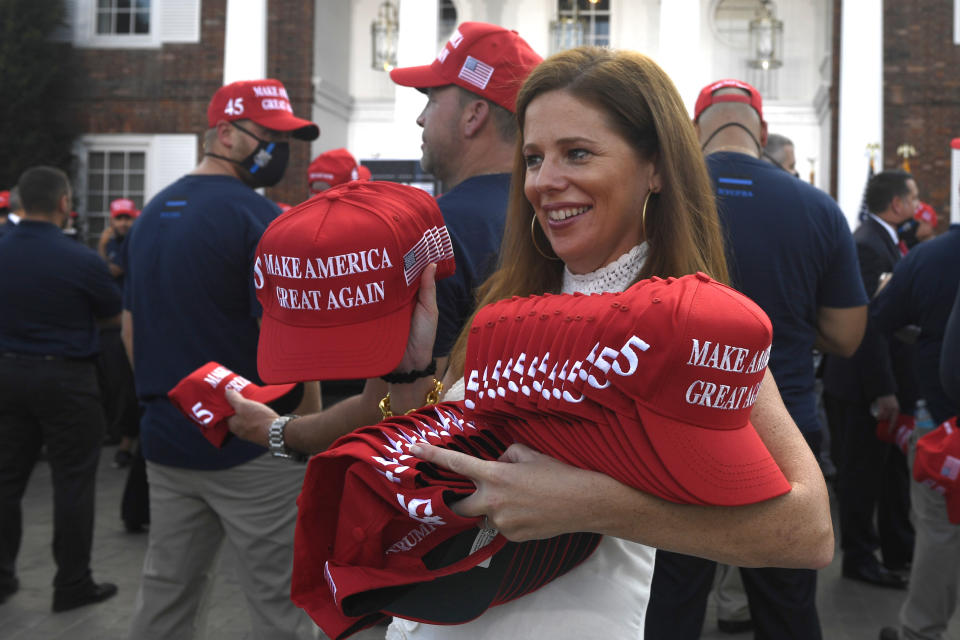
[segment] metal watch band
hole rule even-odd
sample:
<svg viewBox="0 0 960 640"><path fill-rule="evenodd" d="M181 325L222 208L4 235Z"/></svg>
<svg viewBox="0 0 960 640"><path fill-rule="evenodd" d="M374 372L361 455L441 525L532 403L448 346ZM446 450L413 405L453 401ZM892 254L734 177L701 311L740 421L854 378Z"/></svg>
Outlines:
<svg viewBox="0 0 960 640"><path fill-rule="evenodd" d="M277 417L271 424L268 433L268 441L270 453L276 457L300 461L306 460L306 456L298 452L293 451L287 448L285 444L284 433L287 423L298 416L291 414Z"/></svg>

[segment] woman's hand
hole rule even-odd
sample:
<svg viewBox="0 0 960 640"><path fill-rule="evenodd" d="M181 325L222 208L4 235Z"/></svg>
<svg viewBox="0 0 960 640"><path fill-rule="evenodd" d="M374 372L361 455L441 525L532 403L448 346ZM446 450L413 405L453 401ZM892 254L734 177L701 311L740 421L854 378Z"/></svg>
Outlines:
<svg viewBox="0 0 960 640"><path fill-rule="evenodd" d="M466 517L486 516L490 524L512 541L549 538L566 533L591 530L594 491L606 481L614 482L602 474L573 467L521 444L512 444L497 461L487 461L454 451L427 444L418 444L411 447L412 455L469 478L478 487L475 493L453 505L454 512Z"/></svg>

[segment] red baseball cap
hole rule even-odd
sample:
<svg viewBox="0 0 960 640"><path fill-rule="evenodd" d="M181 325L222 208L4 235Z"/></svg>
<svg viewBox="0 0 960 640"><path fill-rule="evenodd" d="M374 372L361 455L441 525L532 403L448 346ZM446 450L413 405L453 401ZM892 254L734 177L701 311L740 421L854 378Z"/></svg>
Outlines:
<svg viewBox="0 0 960 640"><path fill-rule="evenodd" d="M491 24L479 22L464 22L457 27L432 64L423 66L396 68L390 71L390 77L397 84L423 90L428 88L455 85L489 100L514 113L517 93L530 72L542 61L542 57L533 50L515 31Z"/></svg>
<svg viewBox="0 0 960 640"><path fill-rule="evenodd" d="M957 428L957 418L955 417L944 422L936 429L928 433L917 440L913 471L913 476L916 481L943 495L946 502L948 519L953 524L960 524L960 435Z"/></svg>
<svg viewBox="0 0 960 640"><path fill-rule="evenodd" d="M695 104L694 115L694 121L698 120L703 111L714 104L722 102L738 102L748 104L753 107L763 123L762 98L758 90L748 83L734 79L727 79L717 81L708 85L702 89ZM720 95L714 95L717 91L728 88L734 88L746 91L748 96L733 92Z"/></svg>
<svg viewBox="0 0 960 640"><path fill-rule="evenodd" d="M936 227L938 223L938 216L932 206L924 202L919 202L916 210L914 216L916 220L927 223L934 227Z"/></svg>
<svg viewBox="0 0 960 640"><path fill-rule="evenodd" d="M216 447L221 447L229 431L226 419L236 413L225 397L225 392L229 389L235 390L248 399L263 403L268 403L290 392L295 385L291 384L261 386L253 383L216 362L210 361L181 380L168 394L170 401L189 419L198 425L204 437Z"/></svg>
<svg viewBox="0 0 960 640"><path fill-rule="evenodd" d="M9 208L10 193L7 189L0 192L0 208Z"/></svg>
<svg viewBox="0 0 960 640"><path fill-rule="evenodd" d="M221 87L214 95L207 109L208 127L214 127L221 119L230 122L243 119L248 119L268 129L276 131L290 132L296 138L309 141L316 139L319 135L319 128L315 123L294 116L287 92L282 83L274 79L239 81Z"/></svg>
<svg viewBox="0 0 960 640"><path fill-rule="evenodd" d="M140 212L136 208L132 200L125 198L119 198L110 202L110 215L112 219L119 216L127 216L133 218L137 218Z"/></svg>
<svg viewBox="0 0 960 640"><path fill-rule="evenodd" d="M254 282L263 311L258 350L258 369L262 380L272 383L311 380L375 377L390 372L399 364L406 346L421 273L428 264L437 263L437 280L454 274L454 256L450 238L435 199L421 189L385 181L352 181L325 191L276 218L262 235L255 257Z"/></svg>
<svg viewBox="0 0 960 640"><path fill-rule="evenodd" d="M349 151L344 148L339 148L322 153L313 160L308 169L308 178L311 194L319 193L324 190L314 190L313 183L318 181L323 182L332 187L353 180L368 180L371 176L370 170L360 165Z"/></svg>

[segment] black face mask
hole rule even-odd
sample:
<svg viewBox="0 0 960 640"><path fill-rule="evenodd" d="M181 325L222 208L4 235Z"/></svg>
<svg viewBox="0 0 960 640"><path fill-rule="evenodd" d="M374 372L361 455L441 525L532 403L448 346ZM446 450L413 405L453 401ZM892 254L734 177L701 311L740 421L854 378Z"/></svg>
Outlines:
<svg viewBox="0 0 960 640"><path fill-rule="evenodd" d="M281 180L285 172L289 159L289 142L273 142L264 140L235 123L231 123L234 127L255 139L258 143L257 147L245 158L239 162L217 154L209 153L205 154L232 162L244 169L247 177L245 182L254 188L274 186Z"/></svg>
<svg viewBox="0 0 960 640"><path fill-rule="evenodd" d="M744 130L750 137L756 146L758 155L762 155L762 148L758 140L748 128L742 124L735 122L728 122L717 128L707 139L701 146L701 151L704 151L715 136L725 129L732 126L738 127Z"/></svg>

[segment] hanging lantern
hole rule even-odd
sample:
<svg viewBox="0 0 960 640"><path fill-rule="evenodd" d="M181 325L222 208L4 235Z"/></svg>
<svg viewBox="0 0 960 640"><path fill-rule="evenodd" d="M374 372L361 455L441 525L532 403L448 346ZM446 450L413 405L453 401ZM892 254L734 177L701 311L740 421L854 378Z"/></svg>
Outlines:
<svg viewBox="0 0 960 640"><path fill-rule="evenodd" d="M397 65L397 49L399 25L397 7L389 0L385 0L379 7L377 17L371 24L372 46L372 68L379 71L389 71Z"/></svg>
<svg viewBox="0 0 960 640"><path fill-rule="evenodd" d="M777 19L770 8L770 0L762 0L761 6L757 10L755 18L749 22L750 47L754 57L748 61L751 67L763 70L769 70L779 68L782 64L783 22Z"/></svg>

